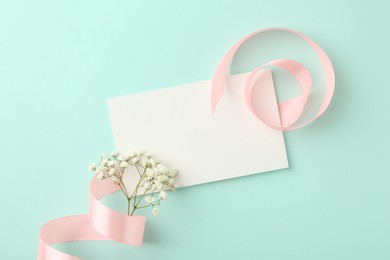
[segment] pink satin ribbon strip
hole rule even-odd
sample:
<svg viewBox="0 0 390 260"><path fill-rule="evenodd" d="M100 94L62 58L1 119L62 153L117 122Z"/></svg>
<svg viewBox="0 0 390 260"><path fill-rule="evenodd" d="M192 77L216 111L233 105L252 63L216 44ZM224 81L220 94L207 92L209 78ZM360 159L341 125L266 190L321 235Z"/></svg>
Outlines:
<svg viewBox="0 0 390 260"><path fill-rule="evenodd" d="M327 55L318 44L305 35L299 32L293 30L281 28L268 28L251 33L240 40L227 52L217 68L212 81L211 92L211 105L212 113L215 114L216 108L224 93L226 85L226 79L229 68L234 55L241 45L250 38L256 35L271 31L283 31L291 33L298 36L308 43L313 48L319 59L325 75L325 81L324 96L321 104L318 110L314 116L306 122L302 124L295 124L302 114L308 99L312 85L312 79L310 74L303 65L293 60L285 59L281 59L273 60L253 70L248 76L244 87L246 102L249 109L258 119L270 127L279 130L286 131L300 128L310 123L319 117L326 110L329 105L333 95L335 84L335 78L332 63ZM266 113L266 111L256 111L253 103L252 86L257 75L262 71L270 69L272 67L278 67L290 73L298 82L302 92L299 96L284 102L278 104L280 120L280 124L276 125L267 121L262 113ZM263 75L267 75L265 72Z"/></svg>
<svg viewBox="0 0 390 260"><path fill-rule="evenodd" d="M97 240L112 240L134 246L138 246L142 245L146 220L144 216L129 216L113 210L98 202L101 198L119 190L119 187L108 180L100 181L95 176L92 180L90 186L90 202L88 215L78 215L59 218L45 224L41 229L40 233L38 255L37 259L42 260L79 260L80 258L66 254L53 248L52 245L58 243L74 241Z"/></svg>

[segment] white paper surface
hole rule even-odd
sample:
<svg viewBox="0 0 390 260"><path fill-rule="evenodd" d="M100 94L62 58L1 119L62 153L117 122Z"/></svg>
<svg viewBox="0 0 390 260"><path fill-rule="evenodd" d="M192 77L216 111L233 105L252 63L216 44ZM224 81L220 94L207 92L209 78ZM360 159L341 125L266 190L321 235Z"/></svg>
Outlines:
<svg viewBox="0 0 390 260"><path fill-rule="evenodd" d="M210 99L211 80L121 97L109 99L108 104L111 123L117 150L124 154L142 149L149 151L169 167L180 170L177 180L181 187L221 180L279 169L288 168L288 163L283 136L282 132L270 128L254 117L246 106L244 96L244 80L247 74L240 74L228 77L226 91L218 106L214 118L211 112ZM274 116L272 120L279 122L275 92L272 84L266 84L262 86L262 99L267 101L267 107ZM134 173L134 178L138 180L138 175Z"/></svg>

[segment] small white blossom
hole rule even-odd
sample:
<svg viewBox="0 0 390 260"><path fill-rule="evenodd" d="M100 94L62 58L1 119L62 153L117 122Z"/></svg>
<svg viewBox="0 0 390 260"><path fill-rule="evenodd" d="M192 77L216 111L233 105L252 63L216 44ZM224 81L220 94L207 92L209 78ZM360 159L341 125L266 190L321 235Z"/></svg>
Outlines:
<svg viewBox="0 0 390 260"><path fill-rule="evenodd" d="M115 165L115 161L112 161L112 160L108 162L108 166L113 167Z"/></svg>
<svg viewBox="0 0 390 260"><path fill-rule="evenodd" d="M165 175L161 175L157 177L157 180L162 183L168 181L169 177Z"/></svg>
<svg viewBox="0 0 390 260"><path fill-rule="evenodd" d="M101 165L106 166L107 166L108 162L108 159L105 159L101 161Z"/></svg>
<svg viewBox="0 0 390 260"><path fill-rule="evenodd" d="M122 161L120 164L120 167L125 168L129 165L126 161Z"/></svg>
<svg viewBox="0 0 390 260"><path fill-rule="evenodd" d="M104 175L103 172L99 172L97 176L97 177L99 180L103 180L104 179Z"/></svg>
<svg viewBox="0 0 390 260"><path fill-rule="evenodd" d="M150 196L146 196L145 199L146 202L150 204L152 204L154 201L155 200L154 197Z"/></svg>
<svg viewBox="0 0 390 260"><path fill-rule="evenodd" d="M164 165L163 164L159 164L158 167L159 171L164 174L168 172L168 168Z"/></svg>
<svg viewBox="0 0 390 260"><path fill-rule="evenodd" d="M159 182L155 182L155 186L157 190L162 190L163 188L163 184Z"/></svg>
<svg viewBox="0 0 390 260"><path fill-rule="evenodd" d="M102 172L106 170L106 168L105 167L100 165L100 167L99 165L96 169L97 172Z"/></svg>
<svg viewBox="0 0 390 260"><path fill-rule="evenodd" d="M111 154L112 157L117 157L119 154L119 152L117 151L113 151Z"/></svg>
<svg viewBox="0 0 390 260"><path fill-rule="evenodd" d="M115 184L119 184L120 182L120 180L117 176L113 175L112 174L111 179Z"/></svg>
<svg viewBox="0 0 390 260"><path fill-rule="evenodd" d="M171 177L168 181L169 186L170 185L173 185L174 183L174 179L172 178Z"/></svg>
<svg viewBox="0 0 390 260"><path fill-rule="evenodd" d="M155 166L156 164L155 160L152 158L149 159L149 163L151 166Z"/></svg>
<svg viewBox="0 0 390 260"><path fill-rule="evenodd" d="M96 169L96 165L97 164L93 163L89 165L89 171L95 171Z"/></svg>
<svg viewBox="0 0 390 260"><path fill-rule="evenodd" d="M152 212L154 216L158 216L159 214L159 209L154 207L152 211Z"/></svg>
<svg viewBox="0 0 390 260"><path fill-rule="evenodd" d="M166 184L162 184L162 188L159 190L162 191L169 190L173 190L174 188L173 187Z"/></svg>
<svg viewBox="0 0 390 260"><path fill-rule="evenodd" d="M146 156L149 160L152 156L149 152L146 152L145 154L145 158Z"/></svg>
<svg viewBox="0 0 390 260"><path fill-rule="evenodd" d="M148 168L147 170L146 168L146 175L150 177L153 177L154 173L154 169L152 169Z"/></svg>
<svg viewBox="0 0 390 260"><path fill-rule="evenodd" d="M132 163L137 164L139 162L139 158L137 157L136 157L132 159Z"/></svg>
<svg viewBox="0 0 390 260"><path fill-rule="evenodd" d="M116 174L116 170L114 169L112 169L110 170L108 175L111 176L115 175Z"/></svg>
<svg viewBox="0 0 390 260"><path fill-rule="evenodd" d="M170 171L166 174L170 177L173 177L177 175L178 171L175 169Z"/></svg>
<svg viewBox="0 0 390 260"><path fill-rule="evenodd" d="M165 200L166 199L168 195L165 191L161 191L159 194L159 198Z"/></svg>
<svg viewBox="0 0 390 260"><path fill-rule="evenodd" d="M148 159L144 158L143 158L141 162L141 164L144 168L145 167L148 165L149 161Z"/></svg>

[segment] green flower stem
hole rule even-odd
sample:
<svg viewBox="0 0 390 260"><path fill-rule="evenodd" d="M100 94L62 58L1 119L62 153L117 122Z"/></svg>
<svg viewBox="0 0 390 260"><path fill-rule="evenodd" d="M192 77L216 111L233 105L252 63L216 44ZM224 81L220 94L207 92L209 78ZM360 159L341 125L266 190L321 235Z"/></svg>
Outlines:
<svg viewBox="0 0 390 260"><path fill-rule="evenodd" d="M132 211L130 215L133 215L134 212L137 208L139 204L142 200L148 190L148 189L144 191L144 192L137 203L135 204ZM136 197L135 200L133 201L136 201Z"/></svg>
<svg viewBox="0 0 390 260"><path fill-rule="evenodd" d="M120 187L128 202L128 206L127 208L128 214L129 216L130 208L131 197L129 197L125 188L125 186L121 178L120 179Z"/></svg>
<svg viewBox="0 0 390 260"><path fill-rule="evenodd" d="M128 198L129 198L127 191L123 182L121 178L119 179L120 181L119 185L124 195Z"/></svg>
<svg viewBox="0 0 390 260"><path fill-rule="evenodd" d="M121 183L120 186L122 192L127 199L129 199L129 198L126 191L125 192L124 186L123 188Z"/></svg>
<svg viewBox="0 0 390 260"><path fill-rule="evenodd" d="M136 168L140 177L142 176L142 175L137 165L134 165ZM145 168L144 171L146 170Z"/></svg>
<svg viewBox="0 0 390 260"><path fill-rule="evenodd" d="M131 195L129 197L122 179L123 175L123 169L122 171L121 178L119 178L120 180L120 186L123 193L126 196L127 200L127 213L128 215L132 215L136 209L138 204L136 200L137 194L138 189L145 175L146 170L145 168L142 174L141 174L135 189L133 191ZM130 208L132 198L134 201L133 205L133 209L130 214ZM136 167L139 173L140 173L138 167Z"/></svg>
<svg viewBox="0 0 390 260"><path fill-rule="evenodd" d="M146 169L144 169L142 175L141 173L140 178L132 195L132 198L134 195L133 208L137 207L136 206L136 198L138 191L138 189L145 175ZM136 167L137 169L139 168L137 167ZM134 210L133 211L134 213Z"/></svg>
<svg viewBox="0 0 390 260"><path fill-rule="evenodd" d="M128 200L128 209L127 214L130 215L130 201L131 201L129 197Z"/></svg>
<svg viewBox="0 0 390 260"><path fill-rule="evenodd" d="M137 206L137 210L138 209L149 207L152 205L150 204L151 205Z"/></svg>
<svg viewBox="0 0 390 260"><path fill-rule="evenodd" d="M151 206L155 206L160 204L160 202L162 199L161 198L154 203L147 205L141 206L137 206L137 209L150 207Z"/></svg>

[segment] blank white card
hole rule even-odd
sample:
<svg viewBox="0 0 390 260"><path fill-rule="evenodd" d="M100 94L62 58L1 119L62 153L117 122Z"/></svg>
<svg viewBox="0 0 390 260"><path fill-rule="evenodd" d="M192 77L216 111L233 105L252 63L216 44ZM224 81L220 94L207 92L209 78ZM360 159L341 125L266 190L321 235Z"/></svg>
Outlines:
<svg viewBox="0 0 390 260"><path fill-rule="evenodd" d="M210 100L211 80L194 83L115 98L108 100L109 113L116 147L118 151L125 154L143 149L149 151L169 167L180 170L177 179L180 186L189 186L232 178L279 169L288 168L288 163L283 136L282 132L266 126L255 117L246 106L244 94L244 80L248 74L240 74L228 77L226 90L218 106L214 117L211 112ZM267 104L267 109L274 118L270 119L275 122L279 121L277 102L271 76L271 84L262 84L262 98ZM138 174L133 176L138 179Z"/></svg>

